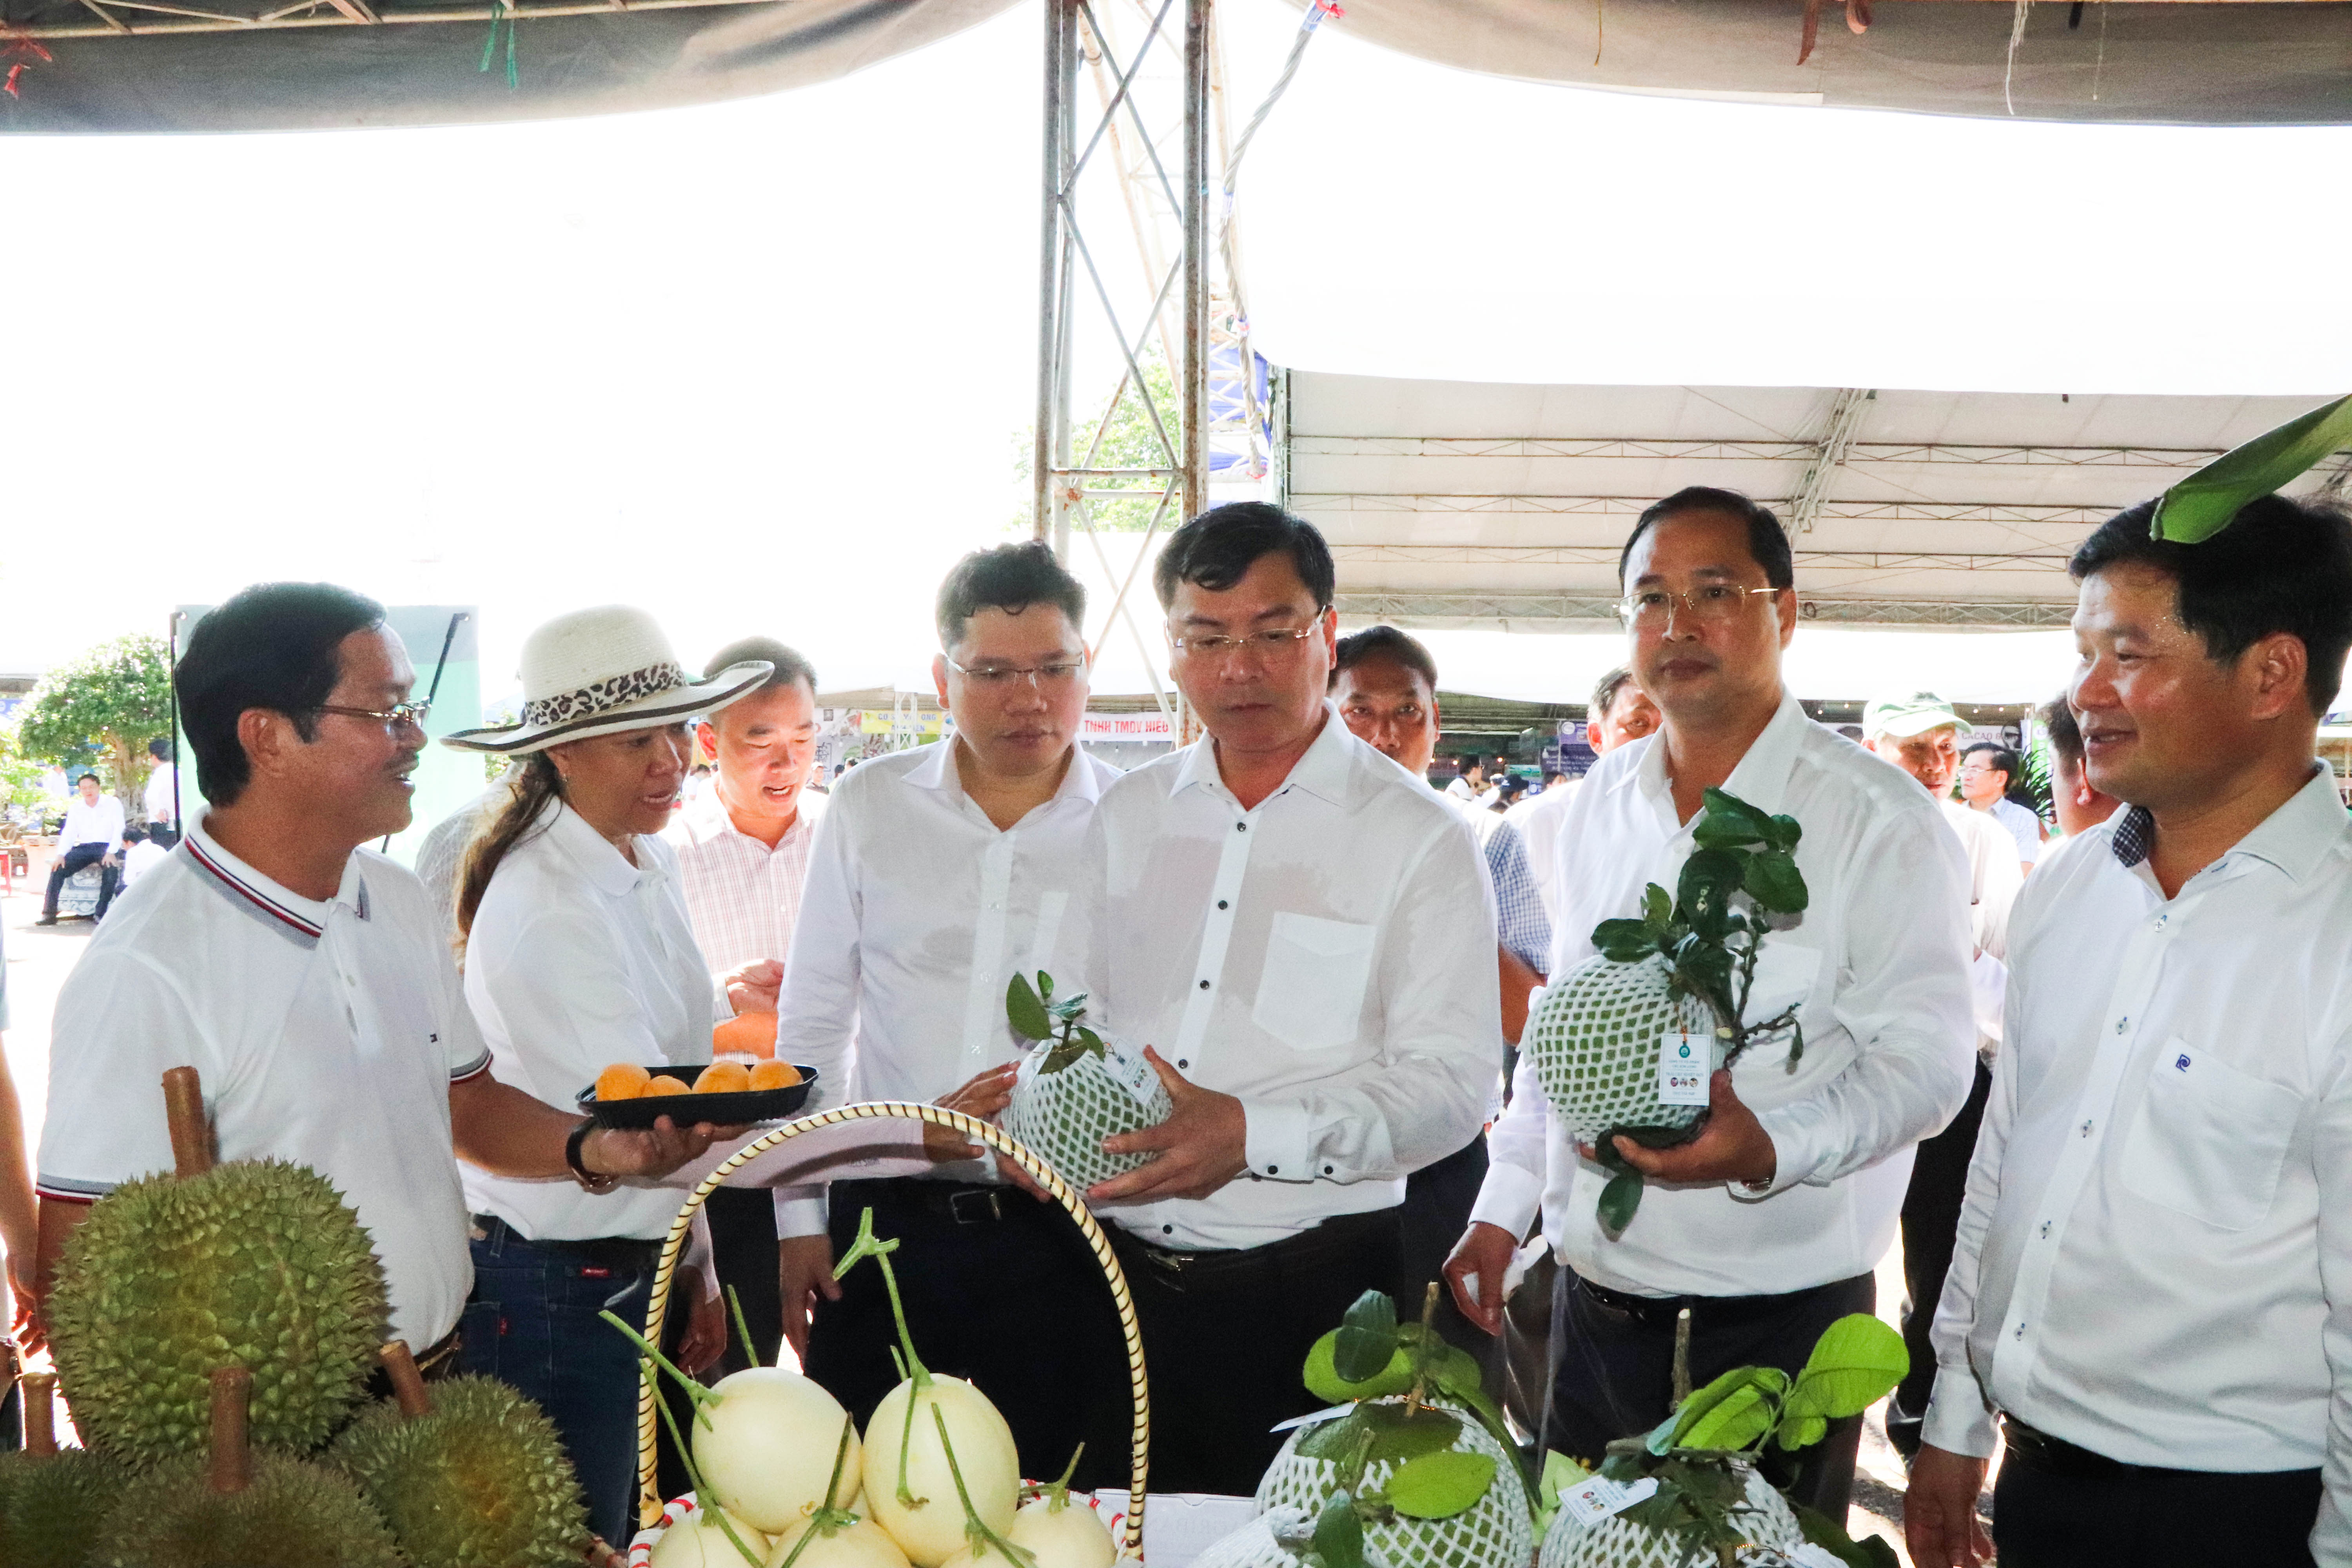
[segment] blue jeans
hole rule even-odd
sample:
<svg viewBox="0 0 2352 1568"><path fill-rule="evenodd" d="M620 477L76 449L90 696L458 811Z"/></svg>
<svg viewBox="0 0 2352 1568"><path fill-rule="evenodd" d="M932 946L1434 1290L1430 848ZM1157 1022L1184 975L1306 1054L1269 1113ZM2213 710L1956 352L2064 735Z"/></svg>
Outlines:
<svg viewBox="0 0 2352 1568"><path fill-rule="evenodd" d="M572 1459L587 1499L591 1530L624 1551L635 1532L636 1513L638 1351L598 1314L607 1309L642 1331L650 1306L653 1243L644 1268L600 1266L557 1248L533 1244L494 1217L476 1216L473 1227L486 1235L471 1243L476 1282L462 1321L464 1370L503 1380L539 1404L554 1425Z"/></svg>

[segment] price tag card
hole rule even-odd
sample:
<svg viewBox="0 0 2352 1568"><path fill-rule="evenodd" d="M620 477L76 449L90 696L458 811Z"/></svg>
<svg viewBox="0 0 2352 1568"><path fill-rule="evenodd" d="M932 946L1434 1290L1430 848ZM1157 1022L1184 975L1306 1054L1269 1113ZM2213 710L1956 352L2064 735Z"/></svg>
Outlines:
<svg viewBox="0 0 2352 1568"><path fill-rule="evenodd" d="M1596 1475L1560 1495L1560 1503L1580 1522L1591 1527L1654 1495L1659 1488L1655 1478L1645 1478L1631 1483L1622 1483Z"/></svg>
<svg viewBox="0 0 2352 1568"><path fill-rule="evenodd" d="M1120 1041L1106 1039L1103 1063L1111 1077L1129 1092L1139 1104L1148 1105L1150 1101L1150 1090L1157 1081L1157 1075L1139 1051Z"/></svg>
<svg viewBox="0 0 2352 1568"><path fill-rule="evenodd" d="M1657 1094L1662 1104L1683 1106L1706 1106L1709 1102L1709 1079L1712 1064L1708 1036L1675 1032L1667 1034L1662 1041L1659 1058Z"/></svg>

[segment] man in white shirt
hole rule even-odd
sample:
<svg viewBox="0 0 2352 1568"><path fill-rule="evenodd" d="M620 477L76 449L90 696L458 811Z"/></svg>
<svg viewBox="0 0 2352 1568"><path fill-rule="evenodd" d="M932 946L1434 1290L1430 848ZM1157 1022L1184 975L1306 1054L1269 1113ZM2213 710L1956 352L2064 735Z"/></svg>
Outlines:
<svg viewBox="0 0 2352 1568"><path fill-rule="evenodd" d="M2008 798L2008 792L2021 769L2018 754L1993 740L1972 742L1962 749L1958 774L1958 789L1964 803L2008 830L2017 845L2021 871L2029 873L2040 856L2045 835L2042 819L2032 811Z"/></svg>
<svg viewBox="0 0 2352 1568"><path fill-rule="evenodd" d="M801 654L774 639L754 637L732 643L711 657L705 677L742 662L761 661L775 667L766 685L697 724L699 754L716 757L715 784L688 798L665 836L677 853L682 891L698 945L722 991L730 980L780 981L799 913L814 837L826 800L807 791L817 736L814 669ZM754 1343L748 1348L730 1342L727 1370L774 1363L782 1331L775 1206L771 1192L722 1186L706 1203L719 1281L739 1297ZM720 1036L758 1054L775 1047L775 1016L746 1006Z"/></svg>
<svg viewBox="0 0 2352 1568"><path fill-rule="evenodd" d="M1052 954L1069 919L1082 845L1100 795L1118 773L1077 745L1087 694L1084 589L1039 542L975 552L954 567L938 593L935 686L955 725L952 740L866 761L836 782L816 841L780 1001L779 1053L820 1069L814 1108L866 1100L939 1100L983 1118L1003 1110L1026 1042L1011 1032L1004 997L1014 973L1061 972ZM908 1243L898 1281L912 1333L932 1370L970 1378L1000 1407L1030 1468L1057 1471L1084 1439L1083 1486L1124 1484L1129 1383L1108 1289L1080 1236L1060 1209L1009 1184L960 1137L934 1130L932 1177L837 1180L821 1192L779 1190L777 1210L785 1331L809 1372L863 1419L898 1380L889 1352L897 1341L890 1301L877 1271L861 1268L836 1283L831 1268L870 1206L878 1233Z"/></svg>
<svg viewBox="0 0 2352 1568"><path fill-rule="evenodd" d="M155 842L151 835L152 830L134 826L125 830L121 885L126 891L148 871L168 859L169 850Z"/></svg>
<svg viewBox="0 0 2352 1568"><path fill-rule="evenodd" d="M2062 693L2037 710L2050 744L2053 806L2062 836L2076 837L2109 819L2122 804L2089 782L2083 736L2065 693Z"/></svg>
<svg viewBox="0 0 2352 1568"><path fill-rule="evenodd" d="M58 996L39 1164L39 1289L92 1203L122 1183L173 1166L159 1079L175 1065L198 1068L221 1160L279 1158L316 1169L354 1206L386 1269L394 1332L431 1366L455 1370L456 1327L471 1283L466 1209L455 1157L507 1176L607 1187L614 1177L662 1175L707 1151L717 1129L618 1132L557 1111L488 1075L489 1054L465 1004L445 932L414 876L362 846L406 826L425 710L410 701L415 670L375 602L326 584L272 584L247 589L207 615L186 642L173 677L209 812L87 949Z"/></svg>
<svg viewBox="0 0 2352 1568"><path fill-rule="evenodd" d="M1911 1360L1909 1371L1891 1397L1885 1422L1890 1442L1904 1456L1915 1455L1934 1377L1933 1321L1952 1253L1971 1157L1990 1086L1990 1062L1999 1047L2009 920L2024 873L2014 858L2014 839L1991 818L1951 798L1963 722L1948 704L1930 691L1873 700L1864 707L1864 726L1869 749L1910 774L1937 800L1967 852L1971 877L1972 998L1979 1057L1969 1098L1948 1124L1919 1145L1901 1215L1906 1298L1901 1321Z"/></svg>
<svg viewBox="0 0 2352 1568"><path fill-rule="evenodd" d="M1989 1551L1974 1514L1998 1419L2008 1441L1996 1490L1994 1540L2003 1566L2352 1563L2352 1215L2344 1183L2352 1146L2352 831L2315 740L2352 645L2352 522L2334 509L2269 495L2246 503L2222 531L2194 545L2151 540L2148 503L2106 522L2075 552L2077 666L2071 688L2093 783L2127 808L2063 846L2036 870L2019 906L2004 1040L1935 1336L1941 1363L1905 1512L1912 1559L1925 1568L1976 1563Z"/></svg>
<svg viewBox="0 0 2352 1568"><path fill-rule="evenodd" d="M1399 1212L1408 1175L1467 1144L1492 1102L1500 1027L1494 928L1480 858L1455 811L1350 732L1325 698L1336 637L1331 554L1313 527L1267 504L1215 507L1178 529L1154 564L1177 682L1207 734L1129 774L1105 793L1087 847L1083 975L1101 1027L1147 1049L1176 1110L1160 1126L1105 1141L1109 1152L1150 1152L1150 1163L1094 1188L1088 1201L1114 1223L1156 1384L1192 1392L1153 1408L1153 1483L1170 1489L1249 1493L1282 1439L1268 1428L1318 1405L1298 1382L1305 1353L1365 1289L1392 1289L1401 1271Z"/></svg>
<svg viewBox="0 0 2352 1568"><path fill-rule="evenodd" d="M1453 798L1467 803L1475 801L1486 793L1486 787L1484 759L1474 755L1465 755L1458 760L1458 773L1445 784L1444 793Z"/></svg>
<svg viewBox="0 0 2352 1568"><path fill-rule="evenodd" d="M1916 1142L1948 1121L1966 1095L1970 1043L1964 859L1935 805L1916 785L1810 721L1781 682L1781 655L1797 625L1790 548L1773 513L1736 492L1694 487L1645 510L1620 560L1635 675L1664 718L1658 734L1611 752L1588 776L1562 833L1563 904L1550 973L1558 978L1595 955L1591 932L1602 919L1635 916L1646 884L1675 885L1708 786L1798 820L1809 908L1766 940L1748 1016L1761 1019L1799 1005L1805 1048L1792 1064L1784 1044L1763 1046L1713 1079L1705 1131L1683 1146L1652 1152L1620 1137L1615 1150L1650 1182L1638 1214L1615 1240L1602 1229L1595 1205L1609 1174L1552 1118L1531 1065L1522 1062L1514 1102L1489 1133L1491 1168L1475 1218L1447 1269L1465 1310L1493 1331L1499 1324L1505 1268L1538 1208L1560 1264L1552 1338L1560 1353L1546 1445L1595 1461L1610 1441L1648 1430L1671 1410L1677 1317L1690 1310L1690 1375L1701 1384L1737 1365L1770 1364L1794 1373L1829 1322L1874 1307L1872 1270L1893 1239ZM1851 1486L1860 1421L1849 1418L1797 1455L1768 1455L1768 1467L1788 1466L1798 1498L1841 1518Z"/></svg>
<svg viewBox="0 0 2352 1568"><path fill-rule="evenodd" d="M150 741L148 750L152 764L142 791L142 808L152 839L166 851L178 841L183 810L194 805L193 797L184 804L180 797L182 784L175 763L173 744L169 737L157 737Z"/></svg>
<svg viewBox="0 0 2352 1568"><path fill-rule="evenodd" d="M102 793L98 775L87 772L79 777L77 796L68 806L58 839L58 857L48 875L43 913L35 923L47 926L58 923L57 905L66 879L93 864L100 868L101 889L94 918L103 921L117 888L125 816L120 801Z"/></svg>
<svg viewBox="0 0 2352 1568"><path fill-rule="evenodd" d="M1526 841L1529 863L1548 920L1557 920L1560 896L1554 880L1558 870L1557 847L1560 827L1582 779L1558 778L1535 797L1512 806L1506 815ZM1656 708L1641 689L1629 670L1620 666L1601 675L1588 704L1586 742L1597 759L1622 745L1656 731L1661 719Z"/></svg>

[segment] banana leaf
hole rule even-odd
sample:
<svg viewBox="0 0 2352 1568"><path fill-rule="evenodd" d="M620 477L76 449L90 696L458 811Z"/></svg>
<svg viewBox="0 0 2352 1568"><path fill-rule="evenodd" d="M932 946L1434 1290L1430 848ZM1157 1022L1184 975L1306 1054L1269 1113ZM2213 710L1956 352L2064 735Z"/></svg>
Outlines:
<svg viewBox="0 0 2352 1568"><path fill-rule="evenodd" d="M2339 448L2352 444L2352 395L2312 411L2236 447L2164 492L2151 520L2151 536L2157 539L2191 544L2202 542L2223 530L2246 503L2282 488Z"/></svg>

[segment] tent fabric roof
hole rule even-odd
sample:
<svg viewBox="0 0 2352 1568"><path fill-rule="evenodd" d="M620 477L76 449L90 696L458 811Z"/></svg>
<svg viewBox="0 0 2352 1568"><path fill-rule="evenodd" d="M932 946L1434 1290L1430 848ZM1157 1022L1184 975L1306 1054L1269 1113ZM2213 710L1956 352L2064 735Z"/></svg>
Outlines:
<svg viewBox="0 0 2352 1568"><path fill-rule="evenodd" d="M2012 59L2010 44L2017 6L1964 0L1880 0L1865 32L1850 33L1835 3L1822 8L1818 41L1809 59L1799 64L1804 0L1347 0L1344 26L1360 37L1432 60L1497 75L1673 95L2004 118L2182 124L2337 124L2352 119L2344 70L2352 45L2352 5L2330 3L2107 3L2033 6Z"/></svg>

